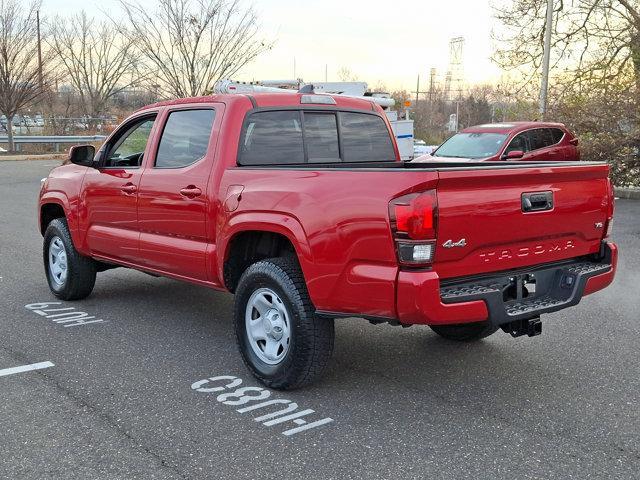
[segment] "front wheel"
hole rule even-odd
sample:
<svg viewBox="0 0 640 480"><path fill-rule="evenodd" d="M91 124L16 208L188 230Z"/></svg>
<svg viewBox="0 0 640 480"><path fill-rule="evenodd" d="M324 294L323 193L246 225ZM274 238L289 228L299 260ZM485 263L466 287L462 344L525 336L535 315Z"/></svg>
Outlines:
<svg viewBox="0 0 640 480"><path fill-rule="evenodd" d="M499 327L486 322L479 322L475 323L448 325L431 325L430 328L436 333L446 339L458 341L466 341L466 342L479 340L488 337L497 331Z"/></svg>
<svg viewBox="0 0 640 480"><path fill-rule="evenodd" d="M269 387L279 389L291 389L310 384L322 374L332 353L334 341L334 320L317 318L306 288L305 280L295 258L273 258L255 263L242 274L235 294L234 318L237 343L245 363L254 376Z"/></svg>
<svg viewBox="0 0 640 480"><path fill-rule="evenodd" d="M96 278L96 265L92 259L81 255L74 247L66 221L62 219L55 219L48 226L45 232L43 247L43 257L46 276L50 289L55 296L63 300L75 300L85 298L92 292Z"/></svg>

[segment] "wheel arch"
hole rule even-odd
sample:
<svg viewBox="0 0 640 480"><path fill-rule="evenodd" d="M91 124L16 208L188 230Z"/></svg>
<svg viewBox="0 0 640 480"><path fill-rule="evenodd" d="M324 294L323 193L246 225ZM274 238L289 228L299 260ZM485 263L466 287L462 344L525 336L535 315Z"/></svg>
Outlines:
<svg viewBox="0 0 640 480"><path fill-rule="evenodd" d="M311 273L313 259L305 233L297 219L287 215L275 213L265 213L263 214L240 214L234 217L224 230L221 236L225 241L218 247L218 273L228 291L234 292L241 275L248 266L264 258L295 256L307 281Z"/></svg>
<svg viewBox="0 0 640 480"><path fill-rule="evenodd" d="M50 222L55 219L60 218L65 218L69 222L67 213L64 202L58 198L54 197L51 197L44 199L40 202L39 213L39 227L41 235L43 236Z"/></svg>
<svg viewBox="0 0 640 480"><path fill-rule="evenodd" d="M85 254L84 247L79 229L78 216L74 213L68 198L62 192L54 191L50 191L40 198L38 213L38 223L41 235L44 236L47 227L50 222L57 218L65 218L74 245L81 253Z"/></svg>

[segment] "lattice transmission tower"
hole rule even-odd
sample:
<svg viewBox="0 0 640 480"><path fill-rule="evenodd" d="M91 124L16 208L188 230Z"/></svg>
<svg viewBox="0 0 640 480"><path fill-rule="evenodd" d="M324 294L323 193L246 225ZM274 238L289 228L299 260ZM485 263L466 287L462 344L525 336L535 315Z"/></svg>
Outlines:
<svg viewBox="0 0 640 480"><path fill-rule="evenodd" d="M453 37L449 43L449 63L448 70L445 77L445 84L444 88L445 92L445 98L450 101L458 100L462 96L464 87L464 70L463 57L465 40L464 37Z"/></svg>

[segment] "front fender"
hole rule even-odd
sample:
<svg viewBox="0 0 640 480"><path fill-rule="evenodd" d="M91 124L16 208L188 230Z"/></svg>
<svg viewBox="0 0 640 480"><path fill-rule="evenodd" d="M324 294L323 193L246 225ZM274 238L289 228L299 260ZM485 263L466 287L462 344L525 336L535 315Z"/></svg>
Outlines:
<svg viewBox="0 0 640 480"><path fill-rule="evenodd" d="M41 196L39 200L38 213L38 222L40 231L44 235L43 227L47 228L41 224L42 209L45 205L54 204L59 206L63 209L64 214L74 246L79 252L84 253L84 248L83 239L79 229L78 215L73 213L77 211L77 199L74 201L69 199L64 192L56 191L46 191Z"/></svg>

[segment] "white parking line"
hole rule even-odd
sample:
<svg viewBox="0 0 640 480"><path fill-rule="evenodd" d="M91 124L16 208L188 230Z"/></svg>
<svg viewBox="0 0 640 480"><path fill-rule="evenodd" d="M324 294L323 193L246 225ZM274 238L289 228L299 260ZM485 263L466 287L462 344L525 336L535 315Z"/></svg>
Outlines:
<svg viewBox="0 0 640 480"><path fill-rule="evenodd" d="M47 361L33 364L9 368L0 370L0 377L25 372L42 369L52 367L55 365L51 362Z"/></svg>

